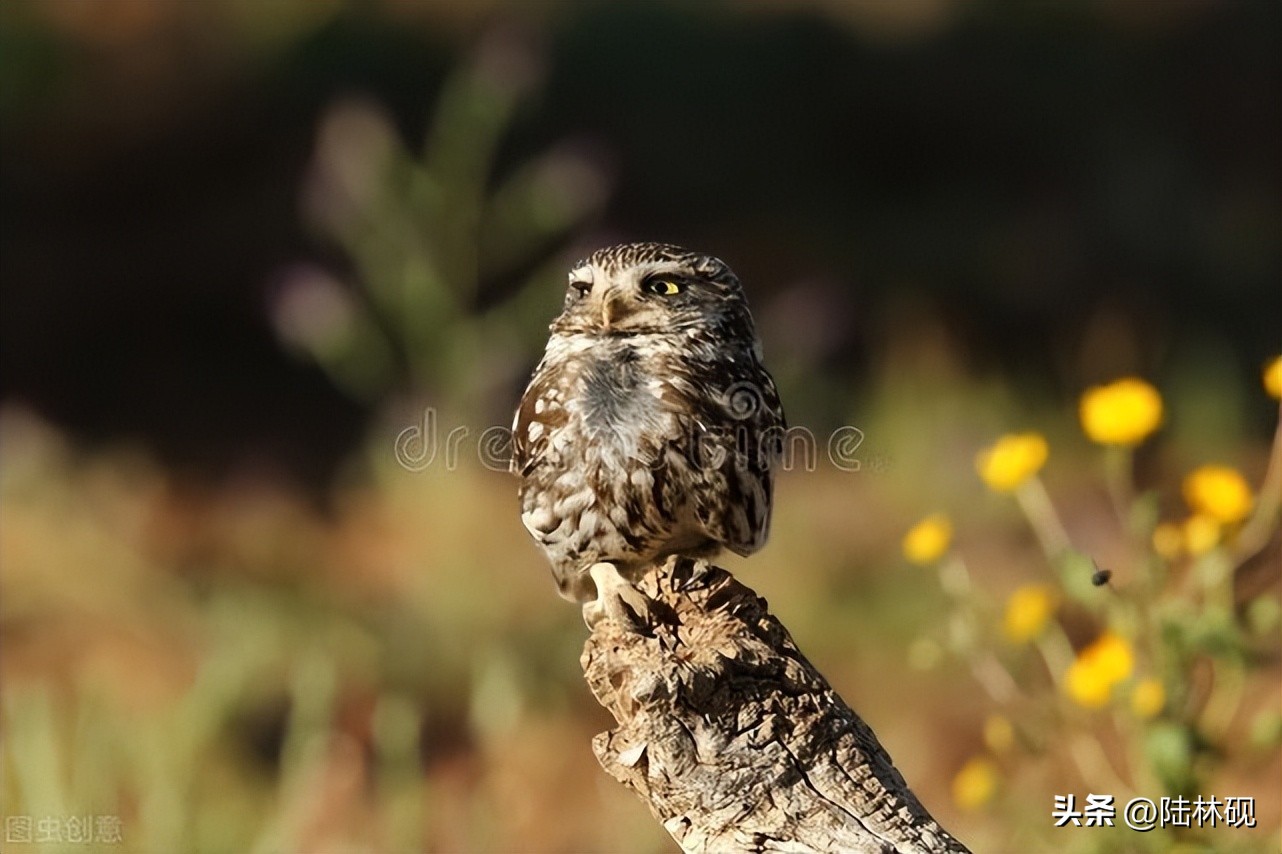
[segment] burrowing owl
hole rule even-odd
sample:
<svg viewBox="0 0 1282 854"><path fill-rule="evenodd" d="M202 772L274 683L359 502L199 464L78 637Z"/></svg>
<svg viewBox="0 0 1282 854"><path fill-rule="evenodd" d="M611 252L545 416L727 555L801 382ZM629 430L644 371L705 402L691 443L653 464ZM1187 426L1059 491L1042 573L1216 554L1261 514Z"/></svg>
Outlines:
<svg viewBox="0 0 1282 854"><path fill-rule="evenodd" d="M597 598L591 567L611 563L625 578L634 579L648 566L669 555L711 556L724 547L744 556L758 550L767 538L772 506L772 470L782 447L784 419L774 381L761 363L761 348L741 285L727 265L713 257L665 244L632 243L599 250L571 269L563 310L550 326L551 336L514 417L512 470L519 475L522 521L548 557L562 596L585 603Z"/></svg>

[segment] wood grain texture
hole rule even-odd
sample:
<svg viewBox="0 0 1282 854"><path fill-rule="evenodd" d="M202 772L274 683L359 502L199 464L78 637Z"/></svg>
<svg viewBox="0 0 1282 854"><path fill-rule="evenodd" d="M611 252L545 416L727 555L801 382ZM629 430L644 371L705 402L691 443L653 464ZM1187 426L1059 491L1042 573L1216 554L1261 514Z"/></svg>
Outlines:
<svg viewBox="0 0 1282 854"><path fill-rule="evenodd" d="M623 600L602 603L581 659L587 682L600 703L612 713L619 726L594 738L593 750L606 771L637 793L684 851L879 852L967 852L919 803L868 726L844 702L799 651L783 624L768 613L765 601L723 569L686 558L673 558L649 571L639 583L649 612L638 620Z"/></svg>

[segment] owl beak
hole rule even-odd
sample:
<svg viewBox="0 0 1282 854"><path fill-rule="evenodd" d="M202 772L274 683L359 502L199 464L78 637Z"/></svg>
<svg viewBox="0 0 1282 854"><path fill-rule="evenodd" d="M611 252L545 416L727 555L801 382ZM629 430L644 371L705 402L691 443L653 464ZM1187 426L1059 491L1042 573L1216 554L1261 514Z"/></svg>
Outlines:
<svg viewBox="0 0 1282 854"><path fill-rule="evenodd" d="M601 308L603 328L609 331L612 325L629 313L629 306L625 295L616 289L611 289L603 295Z"/></svg>

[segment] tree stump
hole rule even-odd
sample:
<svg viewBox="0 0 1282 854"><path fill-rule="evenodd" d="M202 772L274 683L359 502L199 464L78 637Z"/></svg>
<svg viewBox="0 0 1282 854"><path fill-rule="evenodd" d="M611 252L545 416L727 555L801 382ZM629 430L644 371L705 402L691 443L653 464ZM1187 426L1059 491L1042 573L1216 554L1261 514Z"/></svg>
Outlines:
<svg viewBox="0 0 1282 854"><path fill-rule="evenodd" d="M580 659L591 691L619 725L594 737L593 750L605 770L646 800L651 811L685 852L752 851L821 852L967 852L920 804L869 727L844 702L799 651L784 626L768 613L765 601L721 568L686 558L673 558L649 571L637 586L650 601L644 619L632 619L631 610L606 603Z"/></svg>

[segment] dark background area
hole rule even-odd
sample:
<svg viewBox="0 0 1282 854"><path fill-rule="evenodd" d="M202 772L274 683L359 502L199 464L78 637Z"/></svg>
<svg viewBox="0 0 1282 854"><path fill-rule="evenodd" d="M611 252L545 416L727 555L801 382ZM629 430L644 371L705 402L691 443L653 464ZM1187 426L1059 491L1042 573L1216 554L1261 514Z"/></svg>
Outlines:
<svg viewBox="0 0 1282 854"><path fill-rule="evenodd" d="M282 3L279 21L237 19L223 4L121 3L95 13L86 4L6 2L0 10L0 288L0 399L25 402L85 440L142 439L178 467L209 475L248 461L321 485L337 460L359 441L367 413L277 343L265 306L278 270L306 258L342 267L343 259L299 217L299 197L322 109L344 93L364 93L391 110L408 140L419 140L442 78L474 35L499 25L520 33L545 63L542 85L504 144L499 168L559 139L590 147L610 166L615 192L592 228L600 238L667 239L716 251L747 281L769 347L845 388L858 388L872 353L898 332L882 321L904 295L934 304L980 369L1049 377L1068 394L1100 378L1072 357L1101 311L1133 329L1135 347L1103 358L1097 369L1160 371L1183 350L1210 341L1252 375L1282 339L1282 201L1279 49L1282 9L1276 2L945 4L912 27L886 28L832 6L701 4L517 5L476 13L410 15L393 4L360 4L318 12Z"/></svg>

